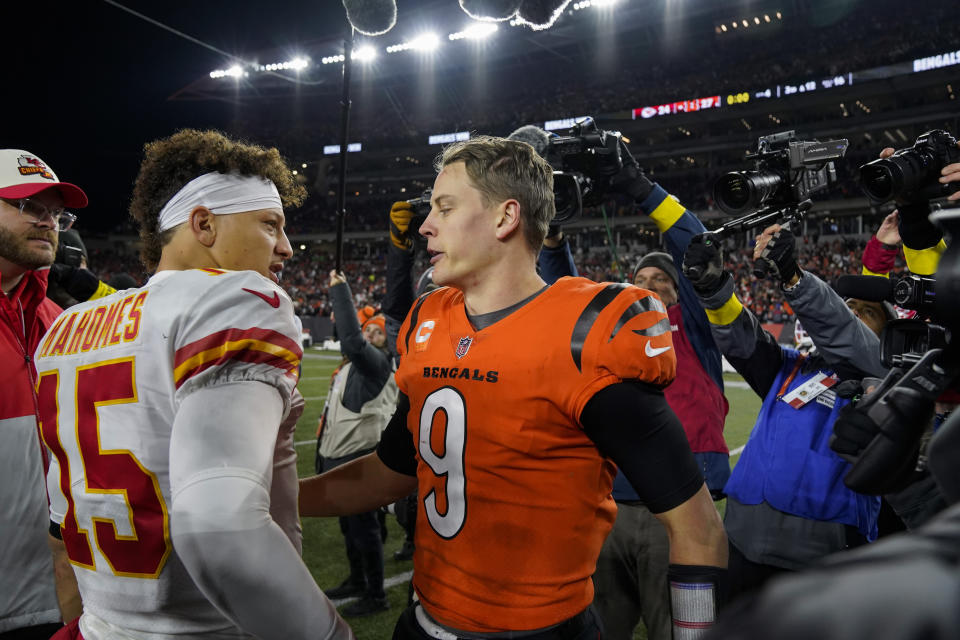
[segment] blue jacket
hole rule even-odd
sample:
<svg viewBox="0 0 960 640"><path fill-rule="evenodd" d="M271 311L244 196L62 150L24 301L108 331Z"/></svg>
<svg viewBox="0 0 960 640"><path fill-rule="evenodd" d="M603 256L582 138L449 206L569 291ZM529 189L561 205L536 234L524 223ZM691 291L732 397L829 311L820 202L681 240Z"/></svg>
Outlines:
<svg viewBox="0 0 960 640"><path fill-rule="evenodd" d="M798 351L778 345L773 337L761 327L756 317L736 299L732 279L728 279L719 291L703 300L716 340L726 357L763 401L755 426L725 489L729 497L744 505L766 504L781 512L815 521L837 523L856 527L869 541L876 538L880 498L854 493L842 483L850 465L828 447L837 413L847 402L828 390L799 409L795 409L779 398L781 389L798 362ZM867 354L876 349L876 336L865 331L836 294L818 298L822 306L812 310L803 305L805 313L819 315L836 329L816 343L823 352L808 359L796 373L783 393L788 393L818 373L832 374L837 370L826 356L830 352L836 358L838 345ZM797 291L827 291L829 287L805 272ZM757 535L773 535L757 531Z"/></svg>
<svg viewBox="0 0 960 640"><path fill-rule="evenodd" d="M783 363L762 404L754 429L725 489L728 496L747 506L764 502L782 512L824 522L834 522L855 526L869 541L877 538L877 519L880 503L878 498L855 493L843 486L843 478L849 470L850 465L829 448L833 425L840 410L850 402L828 391L797 410L778 398L781 387L794 368L799 354L793 349L782 347ZM786 389L787 394L819 373L831 373L825 363L822 368L798 372Z"/></svg>

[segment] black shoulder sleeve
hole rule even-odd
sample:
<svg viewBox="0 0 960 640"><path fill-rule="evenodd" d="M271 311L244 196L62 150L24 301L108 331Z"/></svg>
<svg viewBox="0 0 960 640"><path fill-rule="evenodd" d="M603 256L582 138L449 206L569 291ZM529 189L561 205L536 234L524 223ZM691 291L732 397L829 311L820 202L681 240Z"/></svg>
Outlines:
<svg viewBox="0 0 960 640"><path fill-rule="evenodd" d="M587 403L581 415L581 423L587 436L594 442L601 453L612 460L624 474L647 507L654 513L662 513L682 504L699 490L704 481L692 453L681 423L667 403L662 391L649 384L631 381L611 385L596 393Z"/></svg>
<svg viewBox="0 0 960 640"><path fill-rule="evenodd" d="M53 537L59 540L62 540L62 535L61 526L57 523L51 520L49 526L49 534Z"/></svg>
<svg viewBox="0 0 960 640"><path fill-rule="evenodd" d="M409 400L405 394L399 392L397 408L390 421L383 432L377 447L377 454L386 466L392 470L406 475L415 476L417 468L416 452L411 434L407 427L407 416L410 408Z"/></svg>

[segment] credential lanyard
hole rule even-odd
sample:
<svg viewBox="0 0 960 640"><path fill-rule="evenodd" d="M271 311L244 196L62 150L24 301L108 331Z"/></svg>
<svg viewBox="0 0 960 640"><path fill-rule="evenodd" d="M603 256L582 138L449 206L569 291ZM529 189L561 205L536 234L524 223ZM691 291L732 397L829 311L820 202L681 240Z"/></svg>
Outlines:
<svg viewBox="0 0 960 640"><path fill-rule="evenodd" d="M785 380L779 390L776 398L778 401L782 398L789 387L790 384L795 378L807 356L804 354L800 354L790 374Z"/></svg>

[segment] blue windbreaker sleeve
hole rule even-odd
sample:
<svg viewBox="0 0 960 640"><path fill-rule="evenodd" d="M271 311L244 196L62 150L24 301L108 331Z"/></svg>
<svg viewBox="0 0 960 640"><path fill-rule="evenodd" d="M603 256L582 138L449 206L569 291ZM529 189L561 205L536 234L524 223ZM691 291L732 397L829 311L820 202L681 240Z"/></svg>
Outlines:
<svg viewBox="0 0 960 640"><path fill-rule="evenodd" d="M684 327L701 364L722 391L723 386L721 353L714 340L708 319L692 286L682 273L683 256L690 241L695 235L705 232L706 229L698 218L673 198L656 183L649 196L640 205L640 209L655 222L663 235L667 250L671 255L679 273L678 295L683 317Z"/></svg>
<svg viewBox="0 0 960 640"><path fill-rule="evenodd" d="M579 276L578 272L574 262L569 243L565 237L557 248L542 247L538 259L538 265L541 277L548 285L552 285L558 279L565 276Z"/></svg>

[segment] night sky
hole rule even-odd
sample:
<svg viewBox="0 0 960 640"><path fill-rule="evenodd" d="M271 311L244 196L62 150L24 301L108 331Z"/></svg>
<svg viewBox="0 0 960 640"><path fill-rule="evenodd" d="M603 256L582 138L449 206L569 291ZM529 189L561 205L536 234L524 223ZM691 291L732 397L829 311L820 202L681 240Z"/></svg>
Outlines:
<svg viewBox="0 0 960 640"><path fill-rule="evenodd" d="M22 3L4 2L0 13L4 18L3 48L8 57L2 67L5 120L2 147L28 149L48 162L61 180L82 186L90 198L90 207L80 212L79 230L108 231L125 216L143 144L186 126L200 128L226 126L231 110L226 103L169 101L168 97L210 71L230 64L224 57L151 24L101 0L76 0L13 6ZM242 56L277 47L295 49L298 44L341 37L347 21L339 0L271 2L260 0L173 0L169 1L121 0L123 5L219 48Z"/></svg>

